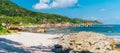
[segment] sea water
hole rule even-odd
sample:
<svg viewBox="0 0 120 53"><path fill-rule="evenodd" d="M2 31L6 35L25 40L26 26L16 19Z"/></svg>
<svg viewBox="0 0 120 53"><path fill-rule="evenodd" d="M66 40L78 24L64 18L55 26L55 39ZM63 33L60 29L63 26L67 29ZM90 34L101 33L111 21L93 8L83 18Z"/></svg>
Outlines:
<svg viewBox="0 0 120 53"><path fill-rule="evenodd" d="M90 27L76 27L62 28L48 28L47 31L48 29L47 33L65 33L63 34L75 33L83 31L89 32L93 32L100 33L104 34L108 36L120 36L120 25L111 25L105 24L107 25L103 24L105 25L94 25Z"/></svg>
<svg viewBox="0 0 120 53"><path fill-rule="evenodd" d="M91 32L101 33L109 36L120 36L120 25L94 25L90 27L74 27L66 28L66 30L68 30L76 32L84 31Z"/></svg>

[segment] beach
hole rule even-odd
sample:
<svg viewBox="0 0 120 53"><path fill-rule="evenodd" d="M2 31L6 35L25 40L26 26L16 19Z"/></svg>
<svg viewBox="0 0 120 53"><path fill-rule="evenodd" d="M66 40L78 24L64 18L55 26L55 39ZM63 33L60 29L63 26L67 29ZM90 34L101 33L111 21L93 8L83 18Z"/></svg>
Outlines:
<svg viewBox="0 0 120 53"><path fill-rule="evenodd" d="M1 44L0 48L0 52L4 52L5 53L10 52L14 52L21 53L19 52L30 53L46 53L44 52L49 53L54 53L52 50L54 45L59 44L61 44L62 40L61 43L59 39L58 41L59 38L57 37L61 37L61 35L55 34L47 34L43 33L45 34L41 33L36 33L24 32L20 32L16 34L12 34L0 36L0 44ZM109 38L113 38L116 39L117 37L117 41L119 39L120 40L119 38L120 36L116 36L112 37L114 36L109 36ZM85 33L86 34L89 32L83 32L79 34ZM99 38L99 33L98 36ZM57 39L52 39L55 38ZM67 41L69 41L68 39Z"/></svg>
<svg viewBox="0 0 120 53"><path fill-rule="evenodd" d="M8 35L0 36L0 44L1 44L0 48L0 52L17 52L18 53L23 52L30 51L34 50L35 53L36 50L40 50L38 51L36 52L43 52L41 50L44 49L46 50L47 48L47 51L43 51L46 52L47 52L49 49L51 53L51 49L50 46L51 48L54 44L58 44L58 41L56 40L52 40L52 38L57 37L59 37L57 35L53 34L48 34L34 33L24 32L20 32L17 34L12 34ZM15 49L16 48L18 49ZM24 50L21 50L22 49ZM24 51L25 50L27 51Z"/></svg>
<svg viewBox="0 0 120 53"><path fill-rule="evenodd" d="M29 0L29 3L28 0L0 0L0 53L120 53L120 8L120 0L119 1L113 0L110 1L106 0L36 0Z"/></svg>

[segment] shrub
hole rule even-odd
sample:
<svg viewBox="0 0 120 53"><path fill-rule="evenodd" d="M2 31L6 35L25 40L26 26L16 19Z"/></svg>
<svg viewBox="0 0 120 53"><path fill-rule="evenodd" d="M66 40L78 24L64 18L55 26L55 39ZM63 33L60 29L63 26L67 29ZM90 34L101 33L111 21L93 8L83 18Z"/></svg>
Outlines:
<svg viewBox="0 0 120 53"><path fill-rule="evenodd" d="M3 25L1 23L0 25L0 35L7 34L9 33L9 31L1 26Z"/></svg>

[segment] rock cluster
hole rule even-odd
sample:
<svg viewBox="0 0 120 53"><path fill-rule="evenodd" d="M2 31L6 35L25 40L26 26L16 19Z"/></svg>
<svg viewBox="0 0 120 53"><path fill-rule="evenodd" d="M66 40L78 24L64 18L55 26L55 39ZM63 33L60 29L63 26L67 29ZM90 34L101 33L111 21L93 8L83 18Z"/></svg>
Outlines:
<svg viewBox="0 0 120 53"><path fill-rule="evenodd" d="M58 27L71 27L72 25L72 24L68 22L69 23L57 23L53 24L49 23L38 25L39 28L45 28Z"/></svg>
<svg viewBox="0 0 120 53"><path fill-rule="evenodd" d="M118 51L119 47L118 49L117 46L118 42L116 40L108 38L108 37L102 34L95 33L91 32L78 32L80 33L71 34L67 36L62 37L62 40L65 41L66 45L67 45L67 48L69 48L73 50L74 51L90 51L92 53L120 53L120 51ZM66 48L66 46L63 45L64 48ZM117 47L117 51L116 49Z"/></svg>

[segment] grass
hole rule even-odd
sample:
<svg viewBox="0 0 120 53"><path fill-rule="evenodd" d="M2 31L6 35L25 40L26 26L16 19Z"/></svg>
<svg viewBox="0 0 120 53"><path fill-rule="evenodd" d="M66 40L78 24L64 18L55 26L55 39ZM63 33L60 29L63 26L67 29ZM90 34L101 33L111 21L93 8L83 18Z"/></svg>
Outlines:
<svg viewBox="0 0 120 53"><path fill-rule="evenodd" d="M2 27L2 24L0 24L0 35L4 35L12 33L17 33L17 31L13 30L9 30L5 28Z"/></svg>
<svg viewBox="0 0 120 53"><path fill-rule="evenodd" d="M0 35L3 35L11 33L6 29L2 28L4 29L0 29Z"/></svg>
<svg viewBox="0 0 120 53"><path fill-rule="evenodd" d="M1 31L0 29L0 35L5 35L13 33L17 33L19 31L13 30L2 29Z"/></svg>
<svg viewBox="0 0 120 53"><path fill-rule="evenodd" d="M9 30L10 33L17 33L19 31L15 30Z"/></svg>

